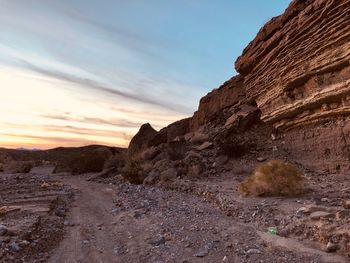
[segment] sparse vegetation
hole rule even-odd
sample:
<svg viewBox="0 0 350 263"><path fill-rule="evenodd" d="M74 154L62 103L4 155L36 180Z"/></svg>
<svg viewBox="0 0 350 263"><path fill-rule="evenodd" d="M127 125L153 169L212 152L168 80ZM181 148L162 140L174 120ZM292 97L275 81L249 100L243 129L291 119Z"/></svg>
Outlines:
<svg viewBox="0 0 350 263"><path fill-rule="evenodd" d="M4 171L4 167L2 163L0 163L0 172L3 172Z"/></svg>
<svg viewBox="0 0 350 263"><path fill-rule="evenodd" d="M18 162L17 165L18 165L15 170L15 173L22 173L26 174L30 172L34 166L34 163L30 161L26 162Z"/></svg>
<svg viewBox="0 0 350 263"><path fill-rule="evenodd" d="M6 207L0 207L0 217L2 217L6 215L8 211L7 211Z"/></svg>
<svg viewBox="0 0 350 263"><path fill-rule="evenodd" d="M122 172L122 176L131 183L134 184L142 184L144 179L145 179L144 172L141 165L139 161L133 159L129 159L131 160L128 160L125 167L123 168Z"/></svg>
<svg viewBox="0 0 350 263"><path fill-rule="evenodd" d="M258 166L255 170L253 174L240 184L239 188L240 192L247 196L294 196L302 194L304 190L304 179L302 174L297 168L290 164L288 164L278 160L273 160Z"/></svg>

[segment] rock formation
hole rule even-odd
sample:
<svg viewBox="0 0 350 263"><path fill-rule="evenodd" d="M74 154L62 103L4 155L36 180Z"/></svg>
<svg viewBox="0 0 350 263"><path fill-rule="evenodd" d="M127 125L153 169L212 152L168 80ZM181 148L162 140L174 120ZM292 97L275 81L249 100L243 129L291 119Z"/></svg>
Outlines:
<svg viewBox="0 0 350 263"><path fill-rule="evenodd" d="M186 149L191 152L195 145L196 138L206 138L200 141L211 146L210 151L205 147L196 158L209 160L205 167L205 172L210 165L216 165L215 158L221 158L223 154L229 158L242 156L247 153L252 157L264 152L267 158L276 157L285 158L311 169L327 172L340 172L349 170L350 146L350 123L350 0L294 0L283 15L271 19L258 33L256 37L246 48L235 64L236 70L240 73L201 99L198 109L191 118L174 123L157 133L147 146L166 148L175 140L186 144ZM183 153L185 157L194 155ZM159 152L153 148L152 152Z"/></svg>
<svg viewBox="0 0 350 263"><path fill-rule="evenodd" d="M262 113L261 119L279 129L283 134L285 141L285 147L302 163L315 168L323 167L327 170L338 171L348 169L350 127L348 123L350 110L350 1L346 0L333 1L329 0L318 0L300 1L294 0L284 14L271 20L259 32L256 38L250 43L236 63L236 68L244 77L244 86L247 94L250 98L255 100Z"/></svg>

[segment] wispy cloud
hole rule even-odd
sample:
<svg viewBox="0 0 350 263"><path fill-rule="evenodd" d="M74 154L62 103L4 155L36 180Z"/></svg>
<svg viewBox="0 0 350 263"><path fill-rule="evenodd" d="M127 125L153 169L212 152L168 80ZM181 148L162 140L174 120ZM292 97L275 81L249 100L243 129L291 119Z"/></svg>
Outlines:
<svg viewBox="0 0 350 263"><path fill-rule="evenodd" d="M93 124L101 124L118 127L131 128L137 128L139 127L144 123L140 122L133 122L129 120L121 119L107 119L91 117L87 117L81 116L80 117L69 115L71 114L44 114L40 116L51 120L57 120L75 122Z"/></svg>
<svg viewBox="0 0 350 263"><path fill-rule="evenodd" d="M178 103L171 103L163 101L161 97L159 101L153 98L148 98L144 93L140 95L124 92L105 85L94 80L86 78L83 78L73 75L55 70L45 69L31 63L23 59L17 59L17 64L25 69L33 71L48 77L78 85L86 88L104 92L113 95L123 98L132 100L147 104L156 105L172 111L179 112L187 113L191 111L191 109L185 106Z"/></svg>

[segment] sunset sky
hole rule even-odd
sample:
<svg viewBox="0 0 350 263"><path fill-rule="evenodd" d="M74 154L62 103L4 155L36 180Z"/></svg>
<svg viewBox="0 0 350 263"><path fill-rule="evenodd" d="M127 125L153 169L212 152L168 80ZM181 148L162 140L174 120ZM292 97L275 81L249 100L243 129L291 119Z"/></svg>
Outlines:
<svg viewBox="0 0 350 263"><path fill-rule="evenodd" d="M208 0L0 0L0 147L16 148L20 147L45 149L60 146L80 146L90 144L102 144L118 146L126 146L141 124L149 121L157 130L172 122L191 115L196 110L200 98L234 75L233 63L248 43L253 39L260 27L272 17L282 13L289 4L290 0L224 0L220 1Z"/></svg>

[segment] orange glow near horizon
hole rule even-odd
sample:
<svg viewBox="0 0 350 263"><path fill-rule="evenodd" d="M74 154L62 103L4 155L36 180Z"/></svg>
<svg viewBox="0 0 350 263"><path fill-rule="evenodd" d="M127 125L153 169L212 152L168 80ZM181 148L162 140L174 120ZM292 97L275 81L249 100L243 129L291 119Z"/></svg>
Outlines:
<svg viewBox="0 0 350 263"><path fill-rule="evenodd" d="M0 90L1 94L0 115L0 147L13 148L32 148L45 149L63 146L81 146L93 144L99 144L122 147L127 147L130 140L137 131L140 125L147 120L153 120L152 124L157 130L174 121L184 117L180 114L163 111L161 115L156 107L134 104L131 111L127 106L129 102L124 100L119 103L113 101L105 94L87 90L82 93L83 88L75 87L74 84L28 72L10 68L0 68Z"/></svg>

